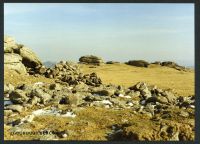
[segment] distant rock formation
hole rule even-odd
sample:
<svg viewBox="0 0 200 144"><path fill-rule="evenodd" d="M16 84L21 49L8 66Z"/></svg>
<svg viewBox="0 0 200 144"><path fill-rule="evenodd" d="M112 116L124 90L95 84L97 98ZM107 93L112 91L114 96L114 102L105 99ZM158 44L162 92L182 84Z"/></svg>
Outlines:
<svg viewBox="0 0 200 144"><path fill-rule="evenodd" d="M42 63L35 53L30 49L21 44L16 43L14 39L12 37L8 36L4 36L4 67L8 68L9 69L14 70L21 74L23 73L23 74L27 73L27 70L30 69L34 69L37 67L42 65Z"/></svg>
<svg viewBox="0 0 200 144"><path fill-rule="evenodd" d="M139 67L148 67L150 64L147 62L143 60L131 60L127 62L126 63L126 64Z"/></svg>
<svg viewBox="0 0 200 144"><path fill-rule="evenodd" d="M179 65L174 62L168 61L164 62L163 63L162 61L161 66L166 66L172 68L174 68L178 70L185 70L185 67Z"/></svg>
<svg viewBox="0 0 200 144"><path fill-rule="evenodd" d="M119 64L121 62L113 61L107 61L106 64Z"/></svg>
<svg viewBox="0 0 200 144"><path fill-rule="evenodd" d="M152 64L156 64L161 66L165 66L168 67L173 68L180 71L187 71L187 68L183 66L181 66L176 63L171 61L167 61L161 62L155 61L157 62L153 62Z"/></svg>
<svg viewBox="0 0 200 144"><path fill-rule="evenodd" d="M88 56L83 56L79 58L79 62L82 63L87 64L98 65L98 66L102 64L104 64L104 62L102 58L96 56L90 55L86 55Z"/></svg>

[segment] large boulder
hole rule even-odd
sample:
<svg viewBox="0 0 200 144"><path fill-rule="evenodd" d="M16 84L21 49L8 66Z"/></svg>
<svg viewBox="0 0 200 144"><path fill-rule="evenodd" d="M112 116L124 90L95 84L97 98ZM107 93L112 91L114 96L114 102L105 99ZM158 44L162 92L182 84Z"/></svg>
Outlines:
<svg viewBox="0 0 200 144"><path fill-rule="evenodd" d="M88 56L83 56L79 58L80 63L89 64L96 65L100 65L104 63L103 59L99 57L91 55L86 55Z"/></svg>
<svg viewBox="0 0 200 144"><path fill-rule="evenodd" d="M22 73L26 73L27 71L30 75L32 71L36 72L37 68L40 68L42 65L42 63L35 53L30 49L21 44L16 43L14 39L12 37L8 36L4 36L4 66L16 71L21 74ZM44 72L42 71L41 71L39 72Z"/></svg>
<svg viewBox="0 0 200 144"><path fill-rule="evenodd" d="M27 93L22 90L18 89L16 90L11 92L10 96L10 100L15 104L21 104L26 103L29 99L26 94Z"/></svg>
<svg viewBox="0 0 200 144"><path fill-rule="evenodd" d="M143 60L131 60L127 62L126 63L126 64L139 67L148 67L149 65L149 63Z"/></svg>
<svg viewBox="0 0 200 144"><path fill-rule="evenodd" d="M26 67L35 68L37 66L42 65L42 63L35 53L33 51L26 47L22 47L20 50L20 54L22 58L22 62Z"/></svg>
<svg viewBox="0 0 200 144"><path fill-rule="evenodd" d="M24 65L22 63L22 57L20 55L12 53L5 53L4 56L4 68L11 69L9 70L14 70L20 74L24 74L26 73L26 69Z"/></svg>

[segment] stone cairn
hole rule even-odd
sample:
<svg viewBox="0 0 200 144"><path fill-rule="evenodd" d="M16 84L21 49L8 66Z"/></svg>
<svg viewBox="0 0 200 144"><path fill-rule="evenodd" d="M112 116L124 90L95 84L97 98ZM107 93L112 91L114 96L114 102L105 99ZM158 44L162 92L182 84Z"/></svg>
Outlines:
<svg viewBox="0 0 200 144"><path fill-rule="evenodd" d="M37 69L39 70L35 72L41 74L48 78L52 78L62 81L60 82L65 82L70 85L76 85L81 83L82 82L88 85L94 86L98 86L103 83L102 82L100 78L98 78L96 73L86 74L84 75L81 71L78 65L74 63L66 61L60 61L60 62L56 64L53 68L46 68L43 66Z"/></svg>

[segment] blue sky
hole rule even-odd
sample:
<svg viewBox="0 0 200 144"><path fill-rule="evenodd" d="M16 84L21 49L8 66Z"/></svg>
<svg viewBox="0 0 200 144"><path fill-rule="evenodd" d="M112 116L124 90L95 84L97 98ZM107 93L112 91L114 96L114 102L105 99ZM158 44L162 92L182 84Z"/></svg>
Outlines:
<svg viewBox="0 0 200 144"><path fill-rule="evenodd" d="M51 61L68 60L77 61L81 55L91 54L103 57L106 60L127 61L133 59L143 59L151 62L159 60L162 61L169 60L178 62L179 64L188 65L194 65L194 4L119 4L94 4L90 3L86 4L36 4L8 3L4 5L4 31L5 35L13 36L17 42L25 44L36 52L42 61Z"/></svg>

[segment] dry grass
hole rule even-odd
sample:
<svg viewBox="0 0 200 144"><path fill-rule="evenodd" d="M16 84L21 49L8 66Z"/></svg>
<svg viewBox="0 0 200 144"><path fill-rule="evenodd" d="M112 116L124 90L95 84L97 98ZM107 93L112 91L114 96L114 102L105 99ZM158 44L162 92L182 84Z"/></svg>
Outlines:
<svg viewBox="0 0 200 144"><path fill-rule="evenodd" d="M17 73L18 72L12 70L4 69L4 83L7 84L5 83L10 83L15 86L19 84L32 84L38 82L40 82L51 83L55 81L52 79L46 78L42 76L36 77L35 77L31 75L21 75Z"/></svg>
<svg viewBox="0 0 200 144"><path fill-rule="evenodd" d="M152 120L148 116L141 114L136 114L130 109L120 110L116 110L94 107L87 107L82 110L76 112L77 116L74 118L66 118L50 116L45 116L35 117L33 123L28 123L23 126L23 129L27 129L33 132L37 132L41 130L47 130L57 132L65 130L69 131L69 136L65 138L59 140L97 140L95 141L102 140L109 140L108 135L112 130L112 125L116 125L120 126L127 125L127 131L135 131L141 133L147 137L151 137L153 129L157 131L161 128L159 124ZM15 136L10 135L8 125L4 129L4 138L8 140L28 140L41 138L43 136L39 135L32 136L26 135L13 135ZM174 124L180 123L188 125L191 120L194 121L194 118L188 119L177 117L177 112L181 110L175 108L172 113L172 118L163 120L161 121L169 123L169 125ZM21 116L23 117L28 113L22 113ZM142 130L145 128L145 131Z"/></svg>
<svg viewBox="0 0 200 144"><path fill-rule="evenodd" d="M141 115L137 115L132 112L132 110L126 110L118 111L101 108L89 107L87 108L83 108L85 109L78 112L77 113L77 117L73 118L65 118L49 116L43 116L37 117L34 119L34 123L30 124L30 123L23 126L23 128L27 128L34 132L35 132L46 129L54 132L66 130L70 132L70 133L69 137L61 139L64 140L107 140L107 132L111 132L111 126L114 124L124 124L126 119L126 122L135 123L140 123L142 118L146 123L150 123L148 117L141 117ZM6 126L4 129L5 133L4 138L6 139L19 140L19 139L23 140L28 140L33 138L32 136L22 135L16 135L12 136L8 131L9 128ZM34 137L34 139L41 137L40 135Z"/></svg>
<svg viewBox="0 0 200 144"><path fill-rule="evenodd" d="M95 72L100 76L103 82L107 84L111 83L119 85L123 85L127 87L135 84L140 81L143 81L148 83L149 84L156 85L161 88L166 89L174 89L175 92L179 95L186 96L190 95L194 95L194 71L190 71L186 72L176 70L172 68L164 67L157 66L153 65L149 68L144 68L131 66L124 64L114 64L108 65L109 64L101 66L94 68L88 68L91 66L87 65L81 65L81 67L84 73L88 73Z"/></svg>

